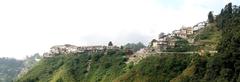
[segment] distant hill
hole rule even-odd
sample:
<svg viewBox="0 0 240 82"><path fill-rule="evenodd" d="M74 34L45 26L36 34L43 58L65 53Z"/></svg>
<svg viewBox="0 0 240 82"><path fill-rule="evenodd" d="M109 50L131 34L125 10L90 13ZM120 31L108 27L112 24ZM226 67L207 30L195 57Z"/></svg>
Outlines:
<svg viewBox="0 0 240 82"><path fill-rule="evenodd" d="M0 82L10 82L14 81L19 77L24 74L34 66L34 65L39 61L35 59L40 59L40 58L39 54L35 54L35 55L29 57L24 60L19 60L11 58L0 58Z"/></svg>
<svg viewBox="0 0 240 82"><path fill-rule="evenodd" d="M20 72L23 67L23 61L10 58L0 58L0 82L12 82L12 80L16 79L17 76Z"/></svg>

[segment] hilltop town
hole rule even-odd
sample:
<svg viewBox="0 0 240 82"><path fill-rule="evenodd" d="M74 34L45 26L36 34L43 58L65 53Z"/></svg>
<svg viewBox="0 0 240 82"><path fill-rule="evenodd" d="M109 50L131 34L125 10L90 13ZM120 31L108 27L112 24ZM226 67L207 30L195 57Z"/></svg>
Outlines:
<svg viewBox="0 0 240 82"><path fill-rule="evenodd" d="M142 54L144 53L153 52L151 51L158 52L165 52L169 47L173 48L177 45L175 45L179 38L187 40L190 45L194 44L194 40L193 36L197 34L202 29L207 26L207 22L203 21L205 22L201 22L191 27L192 26L188 27L182 26L179 30L175 30L170 33L166 34L162 32L162 33L159 34L158 39L153 39L149 44L147 48L144 48L137 52ZM43 55L44 58L53 57L62 54L79 53L99 52L101 52L110 49L114 49L116 50L121 48L118 46L114 46L111 41L110 41L108 45L106 46L102 45L86 46L78 46L69 44L61 45L56 45L50 48L49 52L45 52ZM129 50L131 50L130 48Z"/></svg>
<svg viewBox="0 0 240 82"><path fill-rule="evenodd" d="M194 35L198 35L196 34L199 33L200 30L207 26L207 22L203 21L205 22L201 22L191 27L187 27L183 26L178 30L171 31L173 32L171 33L166 34L164 33L163 32L159 34L158 39L154 39L150 42L149 46L150 44L150 47L157 51L164 51L169 47L173 48L173 46L174 48L177 40L178 42L178 38L184 39L188 41L188 43L193 44L194 44L195 40Z"/></svg>
<svg viewBox="0 0 240 82"><path fill-rule="evenodd" d="M199 50L185 49L187 50L176 50L170 51L171 48L175 48L178 47L183 48L187 48L182 46L190 45L195 46L195 47L189 47L195 49L196 46L198 47L203 45L199 45L198 42L199 42L196 37L206 28L210 26L206 21L198 23L197 24L191 27L192 26L187 27L183 26L178 30L171 31L173 32L168 34L163 33L163 32L159 34L157 39L154 39L150 42L148 47L140 50L129 57L127 62L125 63L129 63L134 62L132 63L136 64L143 59L150 56L154 54L188 54L199 53L197 54L202 55L206 52L204 50L197 51ZM181 44L179 47L179 41L181 41L184 40L186 41L186 44ZM212 53L213 54L218 52L214 51L207 51L207 52L208 53ZM212 28L211 26L210 28Z"/></svg>
<svg viewBox="0 0 240 82"><path fill-rule="evenodd" d="M108 46L97 45L95 46L77 46L69 44L61 45L56 45L52 47L51 47L49 52L45 52L43 55L43 57L48 58L48 57L52 57L62 54L78 53L83 53L96 52L100 52L104 51L108 49L119 49L119 48L118 46L114 46L111 41L108 43Z"/></svg>

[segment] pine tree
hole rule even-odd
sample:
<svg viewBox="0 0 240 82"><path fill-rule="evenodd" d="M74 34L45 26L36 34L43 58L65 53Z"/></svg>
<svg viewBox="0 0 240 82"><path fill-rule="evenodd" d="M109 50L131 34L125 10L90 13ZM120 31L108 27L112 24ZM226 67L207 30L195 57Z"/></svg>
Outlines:
<svg viewBox="0 0 240 82"><path fill-rule="evenodd" d="M240 34L240 22L239 24L240 18L239 13L238 13L240 10L236 8L233 9L231 3L227 4L221 13L218 17L219 17L218 20L220 24L217 25L220 26L221 26L222 36L222 38L219 45L217 49L219 54L221 55L221 58L223 62L221 70L221 75L225 77L221 77L228 80L232 82L236 82L237 79L240 79L240 78L238 78L240 71ZM231 12L234 11L236 12Z"/></svg>
<svg viewBox="0 0 240 82"><path fill-rule="evenodd" d="M108 46L113 46L113 42L112 44L111 40L108 44Z"/></svg>
<svg viewBox="0 0 240 82"><path fill-rule="evenodd" d="M210 11L208 15L208 21L209 23L213 23L214 21L214 17L212 11Z"/></svg>

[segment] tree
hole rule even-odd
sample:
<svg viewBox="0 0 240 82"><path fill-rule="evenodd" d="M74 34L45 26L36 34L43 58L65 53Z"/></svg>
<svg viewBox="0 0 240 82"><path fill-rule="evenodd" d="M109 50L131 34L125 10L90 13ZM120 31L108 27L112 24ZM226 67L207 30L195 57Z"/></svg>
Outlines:
<svg viewBox="0 0 240 82"><path fill-rule="evenodd" d="M225 6L225 10L228 15L232 14L233 9L232 8L232 3L229 3L229 4Z"/></svg>
<svg viewBox="0 0 240 82"><path fill-rule="evenodd" d="M108 44L108 46L113 46L113 42L112 44L111 40Z"/></svg>
<svg viewBox="0 0 240 82"><path fill-rule="evenodd" d="M128 43L123 47L126 49L130 49L134 51L132 52L135 52L141 49L146 47L143 43L139 42L137 43Z"/></svg>
<svg viewBox="0 0 240 82"><path fill-rule="evenodd" d="M191 51L192 50L192 46L190 46L188 41L182 38L178 37L176 37L177 41L176 40L174 48L169 47L168 46L167 51L172 52L184 52Z"/></svg>
<svg viewBox="0 0 240 82"><path fill-rule="evenodd" d="M120 46L120 49L124 49L124 47L122 46Z"/></svg>
<svg viewBox="0 0 240 82"><path fill-rule="evenodd" d="M24 64L23 60L18 60L11 58L0 58L0 82L10 82L15 79L16 79L19 73L20 71L21 73L21 69L24 68Z"/></svg>
<svg viewBox="0 0 240 82"><path fill-rule="evenodd" d="M153 43L158 41L155 39L153 39L150 43L150 47L153 47Z"/></svg>
<svg viewBox="0 0 240 82"><path fill-rule="evenodd" d="M221 29L220 29L222 32L222 37L220 41L220 43L217 48L218 53L221 58L221 63L222 61L220 75L225 77L222 78L232 82L236 82L237 79L240 72L240 60L239 62L240 54L240 27L240 16L238 12L240 12L240 10L236 8L233 9L231 3L225 6L225 7L221 12L219 16L219 17L222 17L217 20L220 20L220 22L217 22ZM234 11L236 12L233 12Z"/></svg>
<svg viewBox="0 0 240 82"><path fill-rule="evenodd" d="M209 23L213 23L214 21L214 17L212 11L210 11L208 15L208 21Z"/></svg>

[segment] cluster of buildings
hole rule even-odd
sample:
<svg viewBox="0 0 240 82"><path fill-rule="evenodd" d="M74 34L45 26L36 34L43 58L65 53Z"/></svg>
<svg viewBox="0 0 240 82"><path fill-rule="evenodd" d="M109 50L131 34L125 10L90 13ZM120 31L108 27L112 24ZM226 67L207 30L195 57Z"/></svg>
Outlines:
<svg viewBox="0 0 240 82"><path fill-rule="evenodd" d="M43 56L43 57L47 58L45 57L52 57L60 54L64 54L77 53L84 53L95 52L99 52L109 49L119 49L119 47L115 46L104 46L98 45L100 46L96 45L98 46L77 46L69 44L64 44L66 45L58 45L51 47L49 52L44 53Z"/></svg>
<svg viewBox="0 0 240 82"><path fill-rule="evenodd" d="M150 47L158 51L163 51L167 49L169 47L175 47L175 43L179 40L175 37L181 37L179 38L186 39L189 43L193 43L194 42L194 38L191 38L192 35L196 33L198 33L199 30L207 26L207 22L204 21L197 24L192 27L184 27L184 25L181 29L172 31L173 32L168 34L162 33L160 33L158 37L158 39L153 39L150 43ZM92 52L100 52L104 51L108 49L120 49L119 47L115 46L113 46L111 42L107 45L109 46L103 46L99 45L95 46L77 46L69 44L61 45L57 45L50 48L50 51L43 54L43 57L51 57L55 56L59 54L79 53ZM150 48L150 50L151 52L152 50ZM147 49L148 50L149 52L149 49Z"/></svg>
<svg viewBox="0 0 240 82"><path fill-rule="evenodd" d="M190 36L196 33L201 29L205 27L207 23L205 22L201 22L197 24L192 27L184 27L184 25L181 29L172 31L173 32L168 34L162 33L160 33L158 37L158 39L153 39L150 44L152 48L156 49L160 51L166 50L169 47L174 47L176 42L178 39L175 37L179 37L185 39L190 43L193 43L194 42L194 38L190 38L192 37Z"/></svg>

